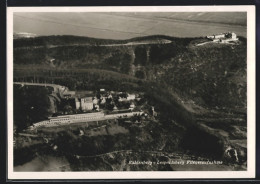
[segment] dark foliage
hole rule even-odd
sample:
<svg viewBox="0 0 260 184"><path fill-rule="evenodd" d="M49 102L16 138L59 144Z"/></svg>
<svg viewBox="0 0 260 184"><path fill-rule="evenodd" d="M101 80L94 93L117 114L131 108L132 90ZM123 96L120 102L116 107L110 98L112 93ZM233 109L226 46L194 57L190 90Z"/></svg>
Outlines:
<svg viewBox="0 0 260 184"><path fill-rule="evenodd" d="M140 79L145 79L145 72L140 70L138 71L136 71L135 76L136 77Z"/></svg>
<svg viewBox="0 0 260 184"><path fill-rule="evenodd" d="M190 150L194 152L196 152L200 154L204 154L218 159L222 158L224 151L224 140L223 140L219 137L218 137L211 133L205 131L195 126L191 127L187 130L185 135L181 143L181 146L186 150Z"/></svg>
<svg viewBox="0 0 260 184"><path fill-rule="evenodd" d="M137 65L139 64L144 66L145 65L147 64L147 52L146 48L142 47L136 47L134 51L135 55L135 59L134 64Z"/></svg>
<svg viewBox="0 0 260 184"><path fill-rule="evenodd" d="M49 93L47 89L43 87L42 88L30 86L26 86L22 87L19 85L14 85L14 123L16 126L18 131L21 130L35 122L45 119L49 114L48 113L48 109L50 105L50 101L48 97L48 93Z"/></svg>
<svg viewBox="0 0 260 184"><path fill-rule="evenodd" d="M130 39L124 40L101 39L86 37L76 36L66 35L63 35L59 36L44 36L32 38L25 38L15 39L14 42L14 46L15 48L19 47L38 46L42 46L63 45L83 44L88 45L94 45L113 44L124 44L129 42L140 41L144 41L153 39L157 40L164 39L172 40L179 39L173 37L161 35L155 35L142 37L138 37Z"/></svg>
<svg viewBox="0 0 260 184"><path fill-rule="evenodd" d="M150 56L149 61L154 64L160 64L171 58L175 57L180 51L184 51L184 48L180 49L179 47L180 47L183 45L179 45L179 46L174 43L170 43L172 44L156 45L152 45L150 49Z"/></svg>

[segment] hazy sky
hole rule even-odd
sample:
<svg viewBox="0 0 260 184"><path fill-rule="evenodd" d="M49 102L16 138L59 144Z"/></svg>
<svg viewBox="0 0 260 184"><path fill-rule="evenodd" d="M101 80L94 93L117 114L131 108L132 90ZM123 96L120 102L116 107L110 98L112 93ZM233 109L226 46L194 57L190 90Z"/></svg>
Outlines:
<svg viewBox="0 0 260 184"><path fill-rule="evenodd" d="M22 32L33 33L39 35L73 35L112 39L126 39L134 37L158 34L181 37L188 37L203 36L211 34L232 31L236 32L239 35L246 37L246 13L240 12L224 12L219 13L215 12L205 13L200 12L178 13L174 12L166 13L100 13L73 13L71 12L67 13L63 12L43 13L41 12L37 13L31 12L29 13L14 13L14 32Z"/></svg>

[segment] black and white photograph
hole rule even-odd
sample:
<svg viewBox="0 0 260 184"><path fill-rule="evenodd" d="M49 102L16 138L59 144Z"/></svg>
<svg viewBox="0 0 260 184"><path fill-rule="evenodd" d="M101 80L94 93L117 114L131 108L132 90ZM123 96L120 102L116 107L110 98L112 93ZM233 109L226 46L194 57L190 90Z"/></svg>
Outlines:
<svg viewBox="0 0 260 184"><path fill-rule="evenodd" d="M10 173L19 178L42 177L44 173L52 178L70 177L93 178L102 173L109 178L114 172L120 177L125 177L129 174L137 178L162 176L167 178L182 177L225 177L254 177L254 155L255 124L254 113L255 58L254 43L254 8L249 6L227 7L206 7L181 8L171 7L126 7L58 8L14 8L9 11L8 52L8 166ZM197 175L196 171L210 171L208 175Z"/></svg>

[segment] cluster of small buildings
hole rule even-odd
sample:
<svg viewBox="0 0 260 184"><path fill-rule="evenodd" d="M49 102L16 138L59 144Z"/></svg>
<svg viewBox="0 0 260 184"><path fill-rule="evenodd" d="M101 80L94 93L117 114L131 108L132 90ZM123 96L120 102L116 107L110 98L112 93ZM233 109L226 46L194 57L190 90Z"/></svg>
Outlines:
<svg viewBox="0 0 260 184"><path fill-rule="evenodd" d="M76 110L80 110L83 112L85 112L93 110L99 111L100 110L100 106L105 104L108 102L114 105L114 109L112 110L117 110L117 108L115 104L115 99L119 102L131 102L135 100L140 98L136 98L136 94L130 94L123 92L116 92L112 91L106 92L105 89L100 89L99 94L100 95L95 95L91 92L87 93L82 93L80 94L74 91L65 91L63 94L63 98L70 99L74 100L75 108ZM131 103L129 109L133 110L135 107L134 103Z"/></svg>
<svg viewBox="0 0 260 184"><path fill-rule="evenodd" d="M81 122L90 122L103 120L108 119L114 119L122 117L131 117L135 115L142 115L144 111L134 111L135 105L133 100L140 100L139 94L131 94L124 92L117 92L111 91L107 92L103 89L99 89L101 90L96 94L91 91L76 91L78 92L72 91L64 90L62 94L62 98L70 101L75 109L81 111L81 113L71 114L65 113L65 115L59 115L54 117L50 117L46 120L34 124L29 128L35 128L44 126L49 127ZM113 109L107 114L104 113L104 111L99 109L99 106L104 107L108 104L112 105ZM118 109L116 105L121 103L126 103L130 104L128 109Z"/></svg>
<svg viewBox="0 0 260 184"><path fill-rule="evenodd" d="M233 32L226 32L228 33L224 33L213 35L207 36L207 40L208 39L214 42L224 43L228 43L232 41L238 41L237 35Z"/></svg>

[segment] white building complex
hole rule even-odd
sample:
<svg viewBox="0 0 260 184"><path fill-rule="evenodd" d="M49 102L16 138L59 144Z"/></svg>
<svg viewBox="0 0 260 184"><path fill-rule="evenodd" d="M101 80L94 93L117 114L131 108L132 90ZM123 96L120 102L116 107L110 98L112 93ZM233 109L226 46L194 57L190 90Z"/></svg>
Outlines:
<svg viewBox="0 0 260 184"><path fill-rule="evenodd" d="M84 97L82 98L75 98L75 101L76 109L82 109L80 110L85 111L92 110L94 106L93 106L94 104L92 98L93 97Z"/></svg>
<svg viewBox="0 0 260 184"><path fill-rule="evenodd" d="M207 37L208 39L214 42L224 43L228 43L232 41L238 41L237 35L233 32L226 32L228 33L224 33L208 36Z"/></svg>
<svg viewBox="0 0 260 184"><path fill-rule="evenodd" d="M51 127L49 126L54 126L66 124L81 122L85 122L99 120L103 118L105 116L103 112L94 112L96 113L92 113L78 114L68 115L53 117L49 117L49 120L40 121L40 122L33 124L33 127L37 127L46 126Z"/></svg>
<svg viewBox="0 0 260 184"><path fill-rule="evenodd" d="M46 127L50 127L57 126L74 123L87 122L104 120L109 119L114 119L122 117L131 117L135 115L141 115L144 113L141 111L137 112L133 112L121 113L105 115L103 112L98 112L90 113L78 114L68 115L53 117L49 117L49 120L40 121L40 122L34 124L29 128Z"/></svg>

